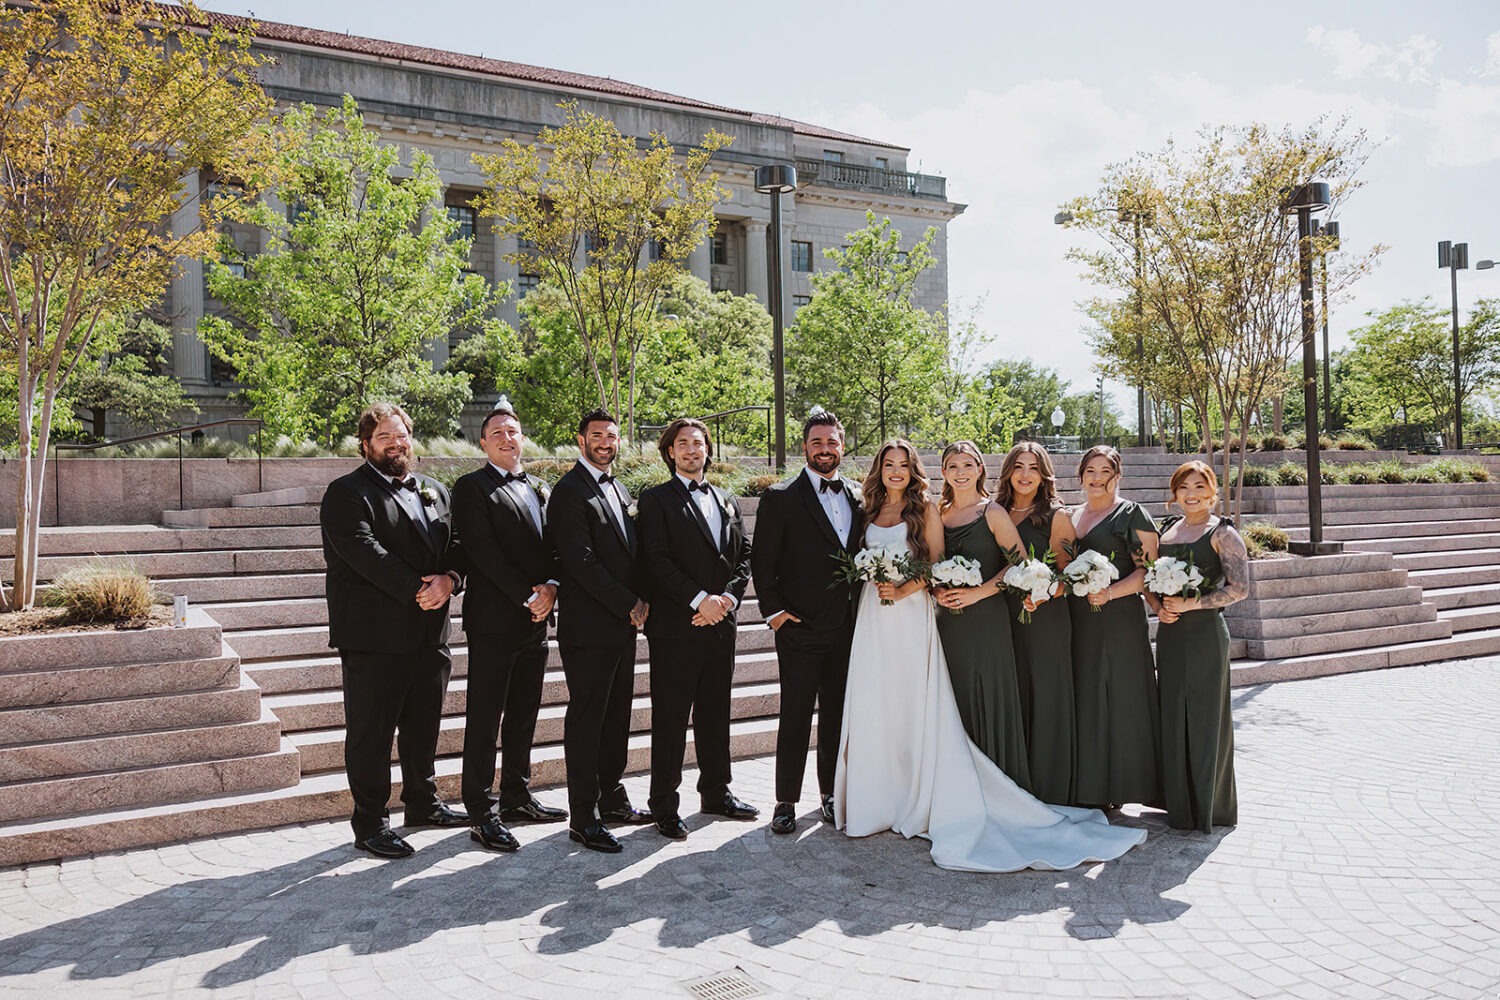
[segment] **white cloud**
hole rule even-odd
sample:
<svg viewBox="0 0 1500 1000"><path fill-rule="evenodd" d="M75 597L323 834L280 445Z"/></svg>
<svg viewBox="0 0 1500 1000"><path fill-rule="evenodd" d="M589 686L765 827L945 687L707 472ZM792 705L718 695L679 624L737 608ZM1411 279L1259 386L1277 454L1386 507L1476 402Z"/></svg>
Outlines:
<svg viewBox="0 0 1500 1000"><path fill-rule="evenodd" d="M1430 109L1420 112L1419 116L1431 129L1432 137L1426 161L1433 166L1471 167L1500 159L1500 85L1466 84L1444 79L1438 84L1434 103Z"/></svg>
<svg viewBox="0 0 1500 1000"><path fill-rule="evenodd" d="M1488 76L1495 76L1500 75L1500 31L1488 36L1486 45L1487 57L1485 67L1481 75Z"/></svg>
<svg viewBox="0 0 1500 1000"><path fill-rule="evenodd" d="M1435 60L1439 47L1435 41L1422 34L1413 35L1396 46L1367 42L1355 31L1318 25L1308 29L1306 36L1308 42L1332 60L1332 73L1340 79L1355 79L1370 74L1399 82L1414 83L1430 82L1429 68Z"/></svg>

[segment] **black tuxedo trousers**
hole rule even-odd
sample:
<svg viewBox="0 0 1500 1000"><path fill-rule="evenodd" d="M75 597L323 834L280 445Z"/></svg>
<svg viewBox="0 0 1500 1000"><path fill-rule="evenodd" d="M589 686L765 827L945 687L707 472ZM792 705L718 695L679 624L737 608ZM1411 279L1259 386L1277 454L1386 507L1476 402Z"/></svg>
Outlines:
<svg viewBox="0 0 1500 1000"><path fill-rule="evenodd" d="M462 796L467 811L474 820L525 804L531 800L530 781L531 752L542 694L547 652L545 623L538 623L532 631L520 633L471 632L468 636L468 671L463 760ZM499 795L492 791L495 775L497 738L501 753Z"/></svg>

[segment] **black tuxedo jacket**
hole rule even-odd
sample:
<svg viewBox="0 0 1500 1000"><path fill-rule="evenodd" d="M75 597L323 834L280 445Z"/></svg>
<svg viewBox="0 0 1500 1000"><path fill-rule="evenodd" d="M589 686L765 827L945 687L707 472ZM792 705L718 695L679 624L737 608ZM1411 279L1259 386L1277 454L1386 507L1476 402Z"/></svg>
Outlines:
<svg viewBox="0 0 1500 1000"><path fill-rule="evenodd" d="M555 536L561 572L558 600L558 642L578 646L609 646L634 642L636 630L628 618L643 592L638 580L636 524L627 512L632 502L628 493L617 481L604 487L616 491L622 512L626 512L623 529L613 515L594 476L578 463L556 483L549 504L549 520Z"/></svg>
<svg viewBox="0 0 1500 1000"><path fill-rule="evenodd" d="M436 493L436 502L427 508L429 524L425 529L411 519L381 475L367 463L329 484L321 504L320 519L326 568L326 597L329 609L329 645L342 650L401 653L448 642L449 606L425 612L414 601L423 576L456 571L462 576L466 568L452 523L448 495L441 482L416 474L419 485Z"/></svg>
<svg viewBox="0 0 1500 1000"><path fill-rule="evenodd" d="M554 539L547 519L546 488L540 479L529 477L529 488L536 492L544 529L539 533L527 507L516 495L516 486L503 486L500 473L488 463L457 480L452 491L452 518L456 532L462 540L469 573L464 604L463 627L466 634L533 633L539 626L523 603L534 594L533 586L561 579Z"/></svg>
<svg viewBox="0 0 1500 1000"><path fill-rule="evenodd" d="M651 637L687 637L706 629L733 632L738 614L733 610L718 625L698 627L691 624L695 611L690 602L701 591L710 595L731 594L737 602L742 601L750 578L750 545L736 501L712 485L710 494L723 516L720 537L712 538L708 525L680 479L675 474L668 482L647 490L640 496L638 523L643 580L651 610L644 631Z"/></svg>
<svg viewBox="0 0 1500 1000"><path fill-rule="evenodd" d="M751 561L759 608L767 620L783 609L797 616L807 628L821 631L842 628L851 618L853 589L835 576L839 568L833 556L841 550L854 553L861 548L862 518L853 483L846 479L843 499L851 507L851 527L847 545L841 543L804 470L795 476L772 487L762 495L757 511L754 548Z"/></svg>

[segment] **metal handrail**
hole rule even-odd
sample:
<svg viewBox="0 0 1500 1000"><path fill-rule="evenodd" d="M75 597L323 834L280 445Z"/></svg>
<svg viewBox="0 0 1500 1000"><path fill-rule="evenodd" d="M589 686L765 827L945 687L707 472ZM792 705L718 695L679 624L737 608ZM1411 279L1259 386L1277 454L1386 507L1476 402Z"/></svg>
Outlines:
<svg viewBox="0 0 1500 1000"><path fill-rule="evenodd" d="M740 413L760 410L766 412L767 444L767 468L774 468L772 424L772 407L767 404L752 404L710 414L694 417L706 424L716 420L715 433L722 441L722 418ZM638 428L644 431L650 430L661 431L670 425L642 425Z"/></svg>
<svg viewBox="0 0 1500 1000"><path fill-rule="evenodd" d="M72 451L93 451L108 447L167 437L177 434L179 447L179 510L184 509L184 463L183 434L215 427L252 425L256 427L257 481L257 491L263 491L263 454L262 443L263 421L257 418L226 418L192 425L185 425L165 430L88 444L74 443L54 443L54 525L61 525L60 508L60 451L65 449Z"/></svg>

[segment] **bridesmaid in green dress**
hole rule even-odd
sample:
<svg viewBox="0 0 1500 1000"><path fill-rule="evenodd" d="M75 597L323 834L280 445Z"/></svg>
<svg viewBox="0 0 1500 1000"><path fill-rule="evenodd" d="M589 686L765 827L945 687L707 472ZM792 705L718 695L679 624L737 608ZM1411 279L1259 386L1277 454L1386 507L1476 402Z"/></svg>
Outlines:
<svg viewBox="0 0 1500 1000"><path fill-rule="evenodd" d="M962 555L979 561L984 582L974 587L935 588L939 632L962 722L972 741L1024 790L1032 790L1011 632L1012 623L1001 580L1007 565L1002 549L1017 549L1020 537L1004 509L991 502L984 482L985 470L982 456L973 442L961 441L950 445L942 454L943 489L940 510L944 526L944 556Z"/></svg>
<svg viewBox="0 0 1500 1000"><path fill-rule="evenodd" d="M1122 468L1117 450L1101 444L1084 452L1078 471L1086 501L1072 510L1077 554L1090 549L1111 559L1121 576L1106 589L1085 598L1070 595L1077 732L1075 804L1109 808L1129 802L1154 804L1160 800L1160 740L1158 700L1145 605L1140 596L1145 574L1142 561L1156 559L1158 538L1153 521L1138 504L1115 496Z"/></svg>
<svg viewBox="0 0 1500 1000"><path fill-rule="evenodd" d="M1233 762L1233 736L1230 706L1230 638L1220 610L1247 595L1247 552L1233 525L1212 513L1219 497L1216 476L1210 465L1197 460L1180 465L1171 478L1172 499L1185 513L1164 519L1160 555L1185 560L1190 556L1204 578L1207 592L1197 597L1146 595L1158 616L1157 651L1162 735L1162 774L1169 826L1208 833L1215 825L1235 825L1238 817Z"/></svg>
<svg viewBox="0 0 1500 1000"><path fill-rule="evenodd" d="M1036 606L1031 599L1009 590L1005 596L1011 612L1011 629L1016 656L1021 707L1033 793L1044 802L1066 804L1073 802L1075 733L1071 619L1067 600L1053 599ZM1041 444L1027 441L1015 445L1004 459L996 491L996 502L1006 509L1019 535L1023 554L1041 559L1051 550L1058 571L1067 565L1074 538L1072 523L1056 495L1055 475L1050 457ZM1031 620L1023 625L1017 619L1023 610L1031 612ZM1060 583L1055 598L1065 593Z"/></svg>

